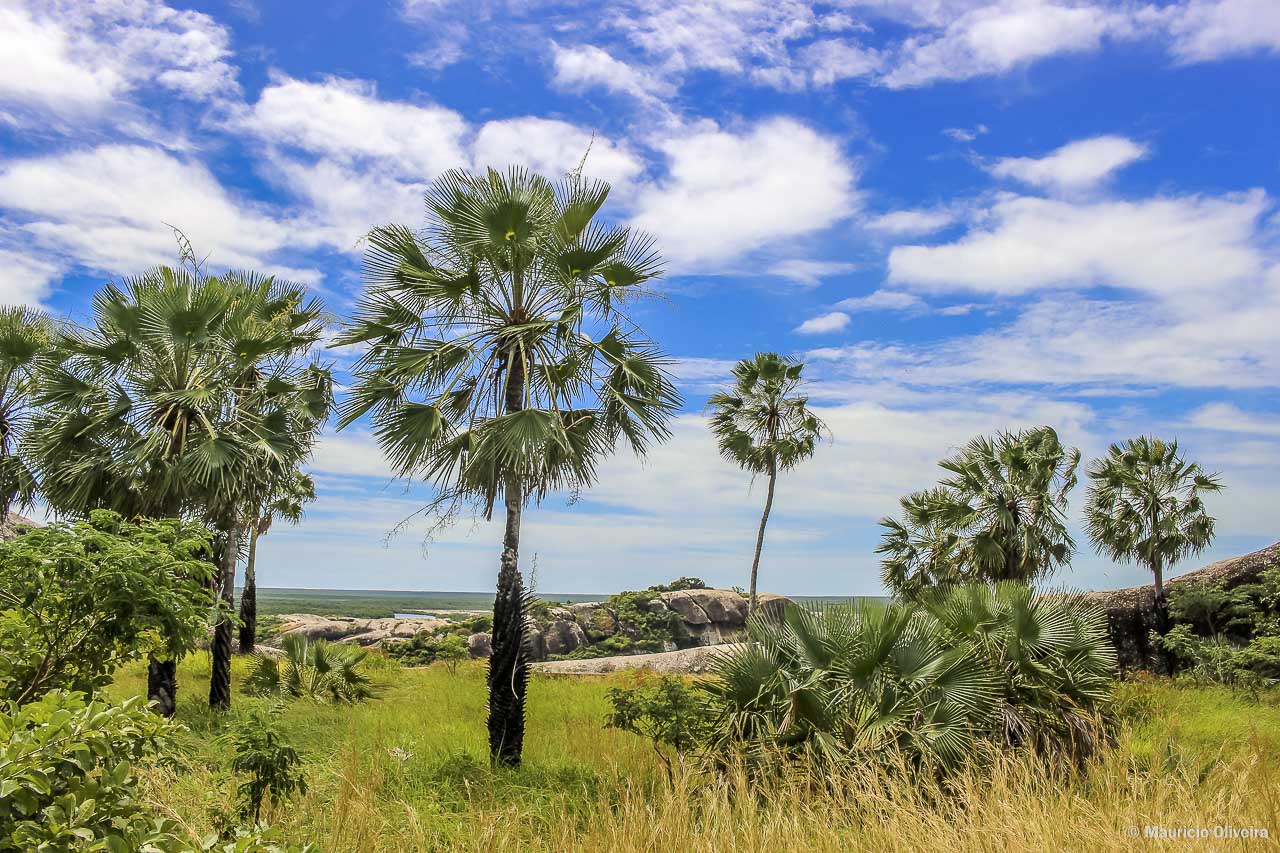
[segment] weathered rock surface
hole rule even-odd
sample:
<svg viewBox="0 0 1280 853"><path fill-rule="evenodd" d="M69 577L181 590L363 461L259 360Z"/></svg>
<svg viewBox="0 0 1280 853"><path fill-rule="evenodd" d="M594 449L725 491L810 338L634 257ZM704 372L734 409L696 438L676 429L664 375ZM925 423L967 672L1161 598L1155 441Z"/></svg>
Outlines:
<svg viewBox="0 0 1280 853"><path fill-rule="evenodd" d="M531 671L548 674L585 675L597 675L628 669L646 669L661 673L680 673L699 674L709 672L716 658L741 648L742 644L728 644L717 646L702 646L662 653L617 656L582 660L547 661L530 664Z"/></svg>
<svg viewBox="0 0 1280 853"><path fill-rule="evenodd" d="M279 617L283 624L279 636L300 635L310 638L355 643L362 646L373 646L385 640L400 640L409 639L423 631L432 632L449 624L449 620L430 618L400 619L390 618L368 619L342 618L332 618L306 614L290 614Z"/></svg>
<svg viewBox="0 0 1280 853"><path fill-rule="evenodd" d="M1109 633L1122 669L1149 669L1159 667L1156 651L1150 645L1150 633L1155 627L1154 584L1144 586L1086 593L1084 597L1107 612ZM1229 589L1242 584L1256 582L1262 571L1280 563L1280 542L1266 548L1237 557L1221 560L1172 579L1165 584L1168 588L1193 583L1220 582Z"/></svg>
<svg viewBox="0 0 1280 853"><path fill-rule="evenodd" d="M8 541L16 537L22 529L43 526L33 520L10 511L5 519L0 520L0 542Z"/></svg>
<svg viewBox="0 0 1280 853"><path fill-rule="evenodd" d="M490 632L479 632L469 636L467 642L468 650L472 658L487 658L491 656L492 652L492 638Z"/></svg>

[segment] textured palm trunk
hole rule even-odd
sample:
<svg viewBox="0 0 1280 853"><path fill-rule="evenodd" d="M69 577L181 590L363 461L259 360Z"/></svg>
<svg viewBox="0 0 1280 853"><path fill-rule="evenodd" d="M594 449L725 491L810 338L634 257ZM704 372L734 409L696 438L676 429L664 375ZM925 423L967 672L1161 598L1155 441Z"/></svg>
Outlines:
<svg viewBox="0 0 1280 853"><path fill-rule="evenodd" d="M240 602L239 652L243 654L253 653L256 643L256 549L261 526L255 522L251 531L245 570L245 580Z"/></svg>
<svg viewBox="0 0 1280 853"><path fill-rule="evenodd" d="M765 505L759 527L750 577L748 615L754 613L757 607L757 584L758 570L761 557L766 527L774 498L777 472L776 462L771 467Z"/></svg>
<svg viewBox="0 0 1280 853"><path fill-rule="evenodd" d="M504 484L505 514L503 545L494 606L492 644L487 680L489 696L488 729L491 761L495 766L518 767L521 760L524 731L524 707L528 674L525 641L524 589L518 563L523 497L523 485L517 473L509 473ZM523 408L525 366L514 350L508 358L505 409L509 414Z"/></svg>
<svg viewBox="0 0 1280 853"><path fill-rule="evenodd" d="M231 706L231 664L234 623L230 616L234 611L234 584L240 536L240 523L238 518L233 520L227 530L219 560L219 579L218 592L220 608L220 616L215 628L212 644L212 669L209 698L210 707L219 710L229 710Z"/></svg>
<svg viewBox="0 0 1280 853"><path fill-rule="evenodd" d="M148 700L153 703L155 711L164 717L172 717L176 711L176 694L177 690L176 661L171 659L165 660L153 656L149 656L147 676Z"/></svg>
<svg viewBox="0 0 1280 853"><path fill-rule="evenodd" d="M172 717L176 712L176 695L178 690L176 668L176 660L159 658L152 654L148 656L147 686L149 703L154 703L155 711L165 717ZM176 518L181 514L180 504L175 501L170 501L162 510L162 516Z"/></svg>

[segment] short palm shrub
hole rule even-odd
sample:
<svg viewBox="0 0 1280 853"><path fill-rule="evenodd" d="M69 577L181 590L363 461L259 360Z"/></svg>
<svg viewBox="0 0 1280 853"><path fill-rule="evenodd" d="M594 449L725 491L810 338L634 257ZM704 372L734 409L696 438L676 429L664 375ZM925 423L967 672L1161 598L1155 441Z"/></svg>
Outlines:
<svg viewBox="0 0 1280 853"><path fill-rule="evenodd" d="M254 655L242 690L252 696L285 698L309 698L317 701L356 702L370 698L376 694L374 685L361 666L369 652L351 644L333 643L320 639L312 640L300 635L284 637L282 644L285 655L281 661L264 655Z"/></svg>
<svg viewBox="0 0 1280 853"><path fill-rule="evenodd" d="M984 743L1079 755L1091 750L1109 704L1114 655L1106 636L1104 614L1072 597L1037 595L1024 585L1008 582L995 585L958 586L939 591L932 599L917 605L860 603L807 610L795 606L751 618L747 629L752 643L718 661L709 690L719 715L718 746L744 748L749 758L806 757L833 762L865 762L903 755L912 766L949 769L960 765Z"/></svg>

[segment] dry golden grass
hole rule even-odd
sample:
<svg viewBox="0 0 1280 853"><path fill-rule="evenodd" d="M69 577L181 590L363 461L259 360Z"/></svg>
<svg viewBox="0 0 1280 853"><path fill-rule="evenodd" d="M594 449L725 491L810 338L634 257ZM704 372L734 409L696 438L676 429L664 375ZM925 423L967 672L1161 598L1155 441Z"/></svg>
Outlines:
<svg viewBox="0 0 1280 853"><path fill-rule="evenodd" d="M309 794L272 810L267 818L290 838L342 853L451 850L466 851L915 851L1162 850L1177 847L1211 850L1277 849L1280 832L1280 706L1275 698L1255 702L1223 690L1148 683L1121 686L1125 721L1118 743L1080 770L1054 769L1027 757L1000 755L991 766L956 776L946 792L933 784L908 784L871 768L849 770L819 786L804 777L765 786L749 784L742 773L708 774L685 769L669 788L646 742L602 726L608 680L536 679L532 685L525 768L493 772L484 761L483 668L471 665L454 677L441 669L390 671L384 697L353 709L294 703L280 722L308 759ZM221 723L200 710L197 660L190 666L189 697L181 712L192 729L193 759L184 771L149 770L146 789L152 804L199 834L214 829L232 800L235 781L226 770L226 748L214 738ZM1271 839L1214 838L1180 842L1144 837L1146 826L1265 828ZM127 675L118 686L124 693L135 687Z"/></svg>

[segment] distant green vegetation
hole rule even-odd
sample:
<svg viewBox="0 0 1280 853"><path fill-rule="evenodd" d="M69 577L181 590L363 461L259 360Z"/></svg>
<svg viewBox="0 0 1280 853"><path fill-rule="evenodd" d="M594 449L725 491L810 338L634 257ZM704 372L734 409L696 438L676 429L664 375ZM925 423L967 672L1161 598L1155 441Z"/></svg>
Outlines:
<svg viewBox="0 0 1280 853"><path fill-rule="evenodd" d="M299 613L360 618L386 618L398 613L441 610L491 610L495 595L491 592L390 591L374 590L338 590L283 588L258 588L258 613L269 615ZM607 594L547 594L542 598L552 602L569 603L603 600Z"/></svg>

